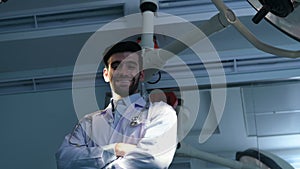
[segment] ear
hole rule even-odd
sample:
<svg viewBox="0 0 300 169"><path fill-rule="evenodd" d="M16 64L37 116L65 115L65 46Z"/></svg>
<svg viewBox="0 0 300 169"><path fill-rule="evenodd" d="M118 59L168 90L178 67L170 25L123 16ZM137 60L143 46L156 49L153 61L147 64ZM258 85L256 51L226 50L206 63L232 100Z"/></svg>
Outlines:
<svg viewBox="0 0 300 169"><path fill-rule="evenodd" d="M141 72L140 70L140 74L139 77L140 75L139 79L140 77L139 81L142 82L144 81L145 73L144 75L144 70L142 70Z"/></svg>
<svg viewBox="0 0 300 169"><path fill-rule="evenodd" d="M109 73L107 68L105 67L103 70L103 77L105 81L105 82L109 82L110 81L109 77Z"/></svg>

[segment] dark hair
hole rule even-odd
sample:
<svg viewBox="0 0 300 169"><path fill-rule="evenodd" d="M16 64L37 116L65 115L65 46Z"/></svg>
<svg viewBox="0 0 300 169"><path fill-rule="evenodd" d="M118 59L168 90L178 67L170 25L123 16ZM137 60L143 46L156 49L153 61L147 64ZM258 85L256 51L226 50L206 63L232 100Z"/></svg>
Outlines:
<svg viewBox="0 0 300 169"><path fill-rule="evenodd" d="M112 46L107 48L104 53L104 55L103 60L106 67L108 67L108 61L111 56L112 55L116 53L127 52L137 52L142 50L141 46L136 42L132 41L122 41L124 42L119 42ZM142 58L140 58L140 63L142 63Z"/></svg>

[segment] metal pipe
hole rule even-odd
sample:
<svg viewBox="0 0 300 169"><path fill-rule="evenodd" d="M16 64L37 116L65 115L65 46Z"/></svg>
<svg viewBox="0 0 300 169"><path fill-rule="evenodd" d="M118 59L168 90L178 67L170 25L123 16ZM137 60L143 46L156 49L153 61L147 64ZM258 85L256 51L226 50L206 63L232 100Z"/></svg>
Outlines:
<svg viewBox="0 0 300 169"><path fill-rule="evenodd" d="M286 57L291 58L296 58L300 57L300 50L295 51L278 48L267 44L263 42L256 38L242 22L235 16L234 12L227 7L223 2L222 0L212 0L212 1L218 9L222 15L224 15L227 19L246 39L254 46L258 49L268 53L274 54L274 55Z"/></svg>
<svg viewBox="0 0 300 169"><path fill-rule="evenodd" d="M219 13L215 15L206 22L204 24L196 25L206 36L204 36L198 35L199 31L200 30L194 30L190 32L184 34L181 39L188 42L192 45L217 32L226 28L229 24L224 16L225 15L220 15ZM188 48L188 46L184 45L179 41L178 40L174 40L174 41L163 48L165 49L163 50L170 51L170 54L178 54L184 50ZM172 55L168 55L164 54L159 56L163 57L162 58L162 60L166 61L172 57L174 56Z"/></svg>
<svg viewBox="0 0 300 169"><path fill-rule="evenodd" d="M178 40L174 40L174 41L164 47L163 50L147 51L149 52L144 53L144 68L146 69L145 74L145 81L150 80L153 74L154 74L161 68L165 65L166 61L183 51L189 47L185 45ZM196 25L198 27L199 29L195 29L182 35L179 39L183 41L188 42L191 46L213 34L225 28L229 25L231 25L229 23L224 16L224 15L217 14L212 17L205 23L204 24ZM199 30L203 31L204 35L199 35ZM148 67L154 68L156 69L147 69Z"/></svg>
<svg viewBox="0 0 300 169"><path fill-rule="evenodd" d="M150 11L146 11L144 12L143 13L143 26L141 40L141 46L144 48L154 48L153 38L154 32L154 13Z"/></svg>
<svg viewBox="0 0 300 169"><path fill-rule="evenodd" d="M214 154L198 150L195 148L183 142L181 142L180 145L181 145L179 149L177 150L176 154L177 156L186 157L196 158L202 160L203 160L217 164L234 169L261 169L259 167L247 164L237 161L233 160L218 156Z"/></svg>
<svg viewBox="0 0 300 169"><path fill-rule="evenodd" d="M208 2L198 1L200 0L195 0L193 1L182 1L170 2L172 3L168 2L163 2L165 1L160 2L160 5L158 5L162 8L171 8L178 7L189 6L204 5L209 4Z"/></svg>
<svg viewBox="0 0 300 169"><path fill-rule="evenodd" d="M158 5L156 0L141 0L140 3L140 9L142 13L143 18L142 33L141 42L141 46L144 48L154 48L153 36L154 34L154 13L156 12Z"/></svg>

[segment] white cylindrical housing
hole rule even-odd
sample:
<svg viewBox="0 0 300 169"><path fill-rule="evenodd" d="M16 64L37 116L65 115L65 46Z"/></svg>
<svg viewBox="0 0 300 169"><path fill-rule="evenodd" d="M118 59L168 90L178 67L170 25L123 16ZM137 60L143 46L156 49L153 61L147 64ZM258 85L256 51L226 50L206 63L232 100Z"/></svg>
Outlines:
<svg viewBox="0 0 300 169"><path fill-rule="evenodd" d="M153 36L154 32L154 13L150 11L146 11L142 13L143 17L143 24L141 42L141 46L144 48L154 48Z"/></svg>

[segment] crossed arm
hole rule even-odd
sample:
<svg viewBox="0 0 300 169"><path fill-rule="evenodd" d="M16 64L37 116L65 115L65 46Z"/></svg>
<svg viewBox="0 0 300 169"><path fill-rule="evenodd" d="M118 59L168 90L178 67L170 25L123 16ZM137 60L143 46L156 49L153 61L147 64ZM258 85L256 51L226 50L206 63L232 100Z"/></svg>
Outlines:
<svg viewBox="0 0 300 169"><path fill-rule="evenodd" d="M150 123L146 127L144 136L136 145L123 143L117 143L101 147L90 141L81 125L75 129L72 135L67 135L64 140L63 143L56 154L57 164L58 169L71 169L104 168L117 168L121 169L128 168L168 168L173 158L176 148L177 142L177 118L175 112L171 107L159 105L152 107L152 112L154 112L151 116ZM156 103L160 105L165 103Z"/></svg>

